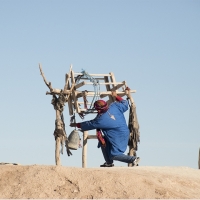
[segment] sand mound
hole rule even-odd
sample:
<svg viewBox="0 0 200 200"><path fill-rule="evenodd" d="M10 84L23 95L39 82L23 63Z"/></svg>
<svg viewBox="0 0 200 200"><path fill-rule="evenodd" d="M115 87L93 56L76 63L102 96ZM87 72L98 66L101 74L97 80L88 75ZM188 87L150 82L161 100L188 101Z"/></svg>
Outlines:
<svg viewBox="0 0 200 200"><path fill-rule="evenodd" d="M13 165L0 165L0 198L11 199L21 198L42 199L51 199L66 198L70 199L77 198L89 199L96 198L107 198L111 199L118 198L126 199L131 198L143 198L141 199L150 198L167 198L165 199L174 198L189 199L200 198L200 170L184 167L131 167L95 168L78 168L59 166L53 166L33 165L29 166Z"/></svg>

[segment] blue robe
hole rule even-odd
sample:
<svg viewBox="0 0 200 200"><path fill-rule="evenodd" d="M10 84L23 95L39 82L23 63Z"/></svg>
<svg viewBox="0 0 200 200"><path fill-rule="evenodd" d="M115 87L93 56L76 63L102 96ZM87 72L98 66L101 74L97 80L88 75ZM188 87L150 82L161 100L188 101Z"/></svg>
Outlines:
<svg viewBox="0 0 200 200"><path fill-rule="evenodd" d="M88 121L82 122L80 126L83 131L95 129L101 129L104 135L106 142L106 152L110 159L114 156L123 154L126 151L128 143L129 135L129 130L127 126L125 118L123 113L128 110L128 103L125 99L121 101L112 103L109 107L108 111L102 114L98 115L95 119ZM115 120L110 117L110 115L114 115Z"/></svg>

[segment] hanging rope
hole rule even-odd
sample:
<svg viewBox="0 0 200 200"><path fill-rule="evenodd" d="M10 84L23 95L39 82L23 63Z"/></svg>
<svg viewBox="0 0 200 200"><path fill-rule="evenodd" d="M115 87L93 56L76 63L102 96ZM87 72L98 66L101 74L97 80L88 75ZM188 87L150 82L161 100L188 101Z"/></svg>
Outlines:
<svg viewBox="0 0 200 200"><path fill-rule="evenodd" d="M95 93L93 98L89 109L92 109L93 107L94 102L99 99L100 93L100 87L99 80L98 80L94 78L90 75L84 70L82 68L82 72L80 72L84 75L82 76L86 78L89 80L93 83L94 90L94 94Z"/></svg>
<svg viewBox="0 0 200 200"><path fill-rule="evenodd" d="M95 109L93 109L94 102L97 100L99 100L100 94L100 85L99 80L96 79L90 75L84 70L82 68L82 75L78 75L75 79L76 84L80 82L81 78L85 78L89 80L89 81L93 83L94 91L94 96L92 100L91 104L89 108L87 108L87 104L88 102L86 96L87 98L87 90L86 90L82 92L83 94L84 107L86 110L86 112L82 113L78 113L81 119L84 119L84 116L87 114L96 112L95 111Z"/></svg>

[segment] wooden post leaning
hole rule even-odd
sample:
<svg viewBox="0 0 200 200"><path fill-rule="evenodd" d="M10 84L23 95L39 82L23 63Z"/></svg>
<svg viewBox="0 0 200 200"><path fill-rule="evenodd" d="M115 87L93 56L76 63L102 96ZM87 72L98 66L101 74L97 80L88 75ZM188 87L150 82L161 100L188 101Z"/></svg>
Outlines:
<svg viewBox="0 0 200 200"><path fill-rule="evenodd" d="M136 156L137 146L137 144L139 140L139 135L138 137L139 131L139 126L136 113L136 108L135 103L131 95L130 90L125 90L126 94L126 96L127 96L131 103L131 107L132 113L130 113L129 120L130 139L129 142L129 151L128 155L132 156ZM134 164L130 163L128 165L129 167L133 167L131 166Z"/></svg>

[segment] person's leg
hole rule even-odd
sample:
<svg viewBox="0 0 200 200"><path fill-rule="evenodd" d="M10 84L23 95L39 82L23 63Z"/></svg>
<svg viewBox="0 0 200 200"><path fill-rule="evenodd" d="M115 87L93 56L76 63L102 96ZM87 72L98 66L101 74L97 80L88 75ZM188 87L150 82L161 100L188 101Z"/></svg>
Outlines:
<svg viewBox="0 0 200 200"><path fill-rule="evenodd" d="M106 147L101 146L101 151L102 149L103 156L107 164L112 164L113 162L114 161L110 159L107 153L106 148Z"/></svg>
<svg viewBox="0 0 200 200"><path fill-rule="evenodd" d="M136 156L132 156L121 154L122 155L113 156L112 159L118 161L128 163L133 163L136 158Z"/></svg>

